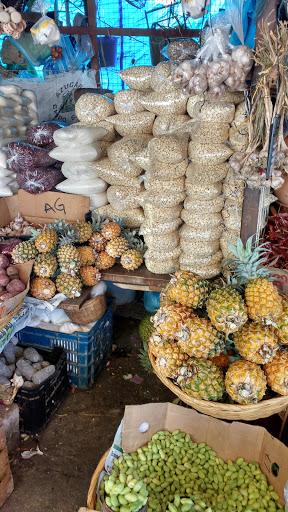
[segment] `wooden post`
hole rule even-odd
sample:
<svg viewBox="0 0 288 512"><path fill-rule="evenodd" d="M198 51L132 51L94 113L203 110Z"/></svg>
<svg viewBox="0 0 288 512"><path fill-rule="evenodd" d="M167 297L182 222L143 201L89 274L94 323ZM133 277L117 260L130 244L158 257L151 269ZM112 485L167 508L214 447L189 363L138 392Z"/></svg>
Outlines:
<svg viewBox="0 0 288 512"><path fill-rule="evenodd" d="M94 51L94 55L91 60L91 64L92 68L96 70L96 80L97 88L101 88L100 77L100 70L99 53L99 49L97 35L93 30L93 27L95 30L97 26L96 15L96 0L87 0L88 19L88 23L89 27L92 31L90 35L91 40Z"/></svg>
<svg viewBox="0 0 288 512"><path fill-rule="evenodd" d="M244 244L246 243L249 237L257 232L258 216L259 212L260 190L256 189L251 189L247 187L245 190L242 214L241 234L241 238ZM256 40L255 42L256 46L260 36L260 28L263 20L271 22L271 30L275 29L275 25L277 4L277 0L268 0L265 10L257 22L256 31ZM252 83L255 84L258 78L259 69L255 68Z"/></svg>

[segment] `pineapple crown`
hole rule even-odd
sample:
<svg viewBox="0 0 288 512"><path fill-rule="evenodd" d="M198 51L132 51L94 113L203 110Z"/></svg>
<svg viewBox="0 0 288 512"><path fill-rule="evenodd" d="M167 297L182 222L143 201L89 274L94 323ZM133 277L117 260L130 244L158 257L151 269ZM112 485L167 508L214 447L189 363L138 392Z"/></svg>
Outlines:
<svg viewBox="0 0 288 512"><path fill-rule="evenodd" d="M31 232L31 236L30 241L34 241L39 236L42 231L41 229L37 229L37 230L32 228L30 230Z"/></svg>
<svg viewBox="0 0 288 512"><path fill-rule="evenodd" d="M109 219L106 218L101 216L99 212L97 214L93 212L92 215L92 219L91 223L89 223L92 229L93 233L100 232L102 231L103 226L109 222Z"/></svg>
<svg viewBox="0 0 288 512"><path fill-rule="evenodd" d="M129 244L129 248L132 249L136 250L141 253L143 257L147 249L145 242L144 243L140 237L139 238L138 230L133 230L129 228L126 228L122 230L121 236L123 236L127 240Z"/></svg>
<svg viewBox="0 0 288 512"><path fill-rule="evenodd" d="M79 242L79 238L80 238L78 231L75 230L73 226L72 226L68 224L67 225L66 227L65 225L59 234L59 240L58 244L59 246L68 245L73 245Z"/></svg>
<svg viewBox="0 0 288 512"><path fill-rule="evenodd" d="M122 218L117 216L114 216L113 221L114 222L118 224L121 229L121 231L124 231L126 227L125 221L126 220Z"/></svg>
<svg viewBox="0 0 288 512"><path fill-rule="evenodd" d="M51 225L51 223L48 224L48 228L51 229L53 229L59 235L64 231L62 230L67 230L70 225L64 220L59 218L59 220L54 221ZM46 225L45 227L47 227Z"/></svg>
<svg viewBox="0 0 288 512"><path fill-rule="evenodd" d="M260 266L266 263L266 256L269 251L264 243L257 247L253 246L253 235L248 239L245 248L240 236L237 240L237 244L236 246L228 242L229 249L235 256L235 258L228 260L224 265L230 267L229 270L235 280L235 277L239 284L244 284L253 279L260 278L264 278L269 280L273 280L268 269Z"/></svg>

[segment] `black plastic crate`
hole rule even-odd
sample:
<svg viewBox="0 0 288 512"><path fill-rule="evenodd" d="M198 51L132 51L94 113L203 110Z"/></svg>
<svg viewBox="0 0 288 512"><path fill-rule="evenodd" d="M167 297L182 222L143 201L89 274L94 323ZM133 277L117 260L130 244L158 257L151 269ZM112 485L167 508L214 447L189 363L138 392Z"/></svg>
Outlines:
<svg viewBox="0 0 288 512"><path fill-rule="evenodd" d="M20 388L15 398L15 401L19 407L20 419L20 430L28 434L34 434L38 433L46 427L50 420L52 415L60 405L69 386L67 372L66 355L63 349L59 347L55 347L51 350L37 349L44 359L55 365L55 372L37 387L30 389ZM31 345L19 345L25 348Z"/></svg>

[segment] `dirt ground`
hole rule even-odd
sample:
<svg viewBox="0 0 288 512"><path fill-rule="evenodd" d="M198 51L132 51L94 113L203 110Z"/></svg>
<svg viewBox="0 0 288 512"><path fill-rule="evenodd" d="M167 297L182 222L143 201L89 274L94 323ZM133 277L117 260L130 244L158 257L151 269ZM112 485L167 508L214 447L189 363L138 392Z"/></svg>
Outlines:
<svg viewBox="0 0 288 512"><path fill-rule="evenodd" d="M155 375L145 373L140 364L137 354L141 345L137 332L139 320L116 316L114 324L114 343L118 346L109 363L103 370L92 388L88 391L70 392L46 429L39 436L30 437L25 442L22 438L18 451L11 456L11 466L14 478L15 490L1 509L1 512L77 512L81 506L86 506L86 499L91 477L102 455L110 447L117 429L123 416L125 405L153 402L173 401L176 397L162 385ZM278 415L259 423L264 426L274 435L279 435L280 421ZM20 455L22 451L38 446L44 455L37 455L28 460L23 460ZM141 384L136 384L122 377L127 374L138 375L144 379Z"/></svg>

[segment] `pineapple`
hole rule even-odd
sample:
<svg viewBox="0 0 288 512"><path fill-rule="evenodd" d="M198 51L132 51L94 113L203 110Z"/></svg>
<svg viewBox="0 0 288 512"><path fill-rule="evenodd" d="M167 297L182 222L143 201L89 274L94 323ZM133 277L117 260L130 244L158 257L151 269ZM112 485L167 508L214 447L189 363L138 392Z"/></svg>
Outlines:
<svg viewBox="0 0 288 512"><path fill-rule="evenodd" d="M251 362L258 364L264 364L269 362L276 355L278 348L276 338L271 327L251 322L247 322L234 336L234 343L241 356Z"/></svg>
<svg viewBox="0 0 288 512"><path fill-rule="evenodd" d="M143 258L141 253L138 251L133 249L129 249L122 254L120 262L121 262L122 267L128 270L134 270L140 267L143 262Z"/></svg>
<svg viewBox="0 0 288 512"><path fill-rule="evenodd" d="M217 356L215 356L211 358L212 363L214 363L217 367L224 368L228 368L230 362L228 357L229 356L223 353L221 353Z"/></svg>
<svg viewBox="0 0 288 512"><path fill-rule="evenodd" d="M101 275L98 269L93 266L88 265L90 266L85 266L81 268L80 269L80 276L84 285L87 286L93 286L97 284L100 280L101 279Z"/></svg>
<svg viewBox="0 0 288 512"><path fill-rule="evenodd" d="M267 385L265 375L261 367L254 363L244 360L240 360L231 364L231 365L226 374L225 381L226 390L232 399L236 402L243 404L258 403L263 397L265 393Z"/></svg>
<svg viewBox="0 0 288 512"><path fill-rule="evenodd" d="M36 249L34 241L24 241L17 245L12 251L11 255L14 263L24 263L33 259L38 255L38 250Z"/></svg>
<svg viewBox="0 0 288 512"><path fill-rule="evenodd" d="M277 322L281 315L283 310L281 298L275 286L268 280L269 276L269 270L259 266L265 262L265 256L268 252L263 244L253 250L252 245L253 236L248 239L245 249L240 238L238 238L237 247L228 242L229 247L235 258L226 262L230 267L230 271L239 280L240 284L246 284L245 295L245 300L247 307L248 317L258 323L263 323L267 325L273 325L277 328Z"/></svg>
<svg viewBox="0 0 288 512"><path fill-rule="evenodd" d="M188 318L186 322L179 326L181 327L174 332L174 336L182 350L190 356L200 359L207 359L219 355L224 347L224 340L219 338L216 330L212 325L210 321L204 318L200 318L194 314L194 317Z"/></svg>
<svg viewBox="0 0 288 512"><path fill-rule="evenodd" d="M194 308L201 308L204 304L209 294L211 286L210 283L194 273L186 271L177 271L171 280L165 291L168 299L182 305Z"/></svg>
<svg viewBox="0 0 288 512"><path fill-rule="evenodd" d="M97 252L99 252L104 251L106 247L107 241L101 234L102 233L95 233L90 237L89 242L89 244L91 248Z"/></svg>
<svg viewBox="0 0 288 512"><path fill-rule="evenodd" d="M100 269L101 270L105 270L110 268L114 266L115 262L115 258L109 255L108 254L106 251L102 251L96 254L95 264L96 268Z"/></svg>
<svg viewBox="0 0 288 512"><path fill-rule="evenodd" d="M181 388L188 395L201 400L217 401L221 399L225 391L223 371L210 361L192 358L187 361L186 364L181 367L178 373L177 383Z"/></svg>
<svg viewBox="0 0 288 512"><path fill-rule="evenodd" d="M160 350L168 344L171 344L171 339L166 339L159 334L155 331L151 336L149 339L148 343L149 345L149 349L154 356L157 357Z"/></svg>
<svg viewBox="0 0 288 512"><path fill-rule="evenodd" d="M37 277L33 279L32 280L30 286L30 292L32 296L38 299L43 300L48 300L55 296L56 291L56 287L53 281L47 278L41 277Z"/></svg>
<svg viewBox="0 0 288 512"><path fill-rule="evenodd" d="M82 286L81 280L76 276L73 276L62 273L61 273L57 276L56 281L56 286L57 290L59 293L63 293L67 298L73 298L81 296Z"/></svg>
<svg viewBox="0 0 288 512"><path fill-rule="evenodd" d="M122 256L124 252L128 250L129 246L129 244L127 240L123 237L116 237L109 241L106 246L106 252L111 256L115 258Z"/></svg>
<svg viewBox="0 0 288 512"><path fill-rule="evenodd" d="M170 296L167 296L167 286L166 289L161 292L160 295L159 304L160 302L160 307L166 305L175 304L177 303L168 297Z"/></svg>
<svg viewBox="0 0 288 512"><path fill-rule="evenodd" d="M267 364L264 366L264 370L268 383L272 390L281 395L288 395L288 350L283 351L279 351L275 357Z"/></svg>
<svg viewBox="0 0 288 512"><path fill-rule="evenodd" d="M104 225L101 231L101 233L106 240L111 240L119 237L119 236L121 232L121 228L119 224L115 222L108 222L108 223Z"/></svg>
<svg viewBox="0 0 288 512"><path fill-rule="evenodd" d="M80 263L81 267L89 265L93 265L95 262L95 257L94 252L92 248L88 246L82 246L78 248L77 249L77 250L80 256Z"/></svg>
<svg viewBox="0 0 288 512"><path fill-rule="evenodd" d="M78 234L79 238L79 243L83 243L88 241L92 235L93 233L92 228L90 224L85 222L81 222L77 221L77 222L74 226L75 229Z"/></svg>
<svg viewBox="0 0 288 512"><path fill-rule="evenodd" d="M74 276L78 273L81 264L80 255L76 247L72 245L63 245L58 249L57 254L57 258L59 265L61 273L68 274Z"/></svg>
<svg viewBox="0 0 288 512"><path fill-rule="evenodd" d="M248 318L246 305L239 292L231 287L226 286L221 288L219 287L215 288L208 297L206 306L209 318L213 326L219 331L224 332L227 336L231 333L238 331L241 326L245 324Z"/></svg>
<svg viewBox="0 0 288 512"><path fill-rule="evenodd" d="M40 253L47 253L51 251L56 248L58 241L58 236L55 230L47 228L45 228L37 237L35 240L35 245L37 249Z"/></svg>
<svg viewBox="0 0 288 512"><path fill-rule="evenodd" d="M158 347L157 351L156 366L161 374L169 378L173 379L177 379L179 369L184 365L188 358L187 354L184 354L176 342L170 342L161 347L162 348Z"/></svg>
<svg viewBox="0 0 288 512"><path fill-rule="evenodd" d="M35 260L34 267L34 272L38 277L47 278L51 277L56 271L58 267L57 261L56 257L51 254L47 253L42 253L37 256Z"/></svg>
<svg viewBox="0 0 288 512"><path fill-rule="evenodd" d="M288 343L288 296L284 296L283 298L282 296L283 311L277 323L277 329L275 329L275 333L278 338L279 343L283 345L287 345Z"/></svg>
<svg viewBox="0 0 288 512"><path fill-rule="evenodd" d="M186 323L189 318L194 315L193 310L184 306L178 305L169 305L167 306L162 306L156 313L152 319L155 328L159 334L166 338L174 340L175 338L175 332L180 331Z"/></svg>

